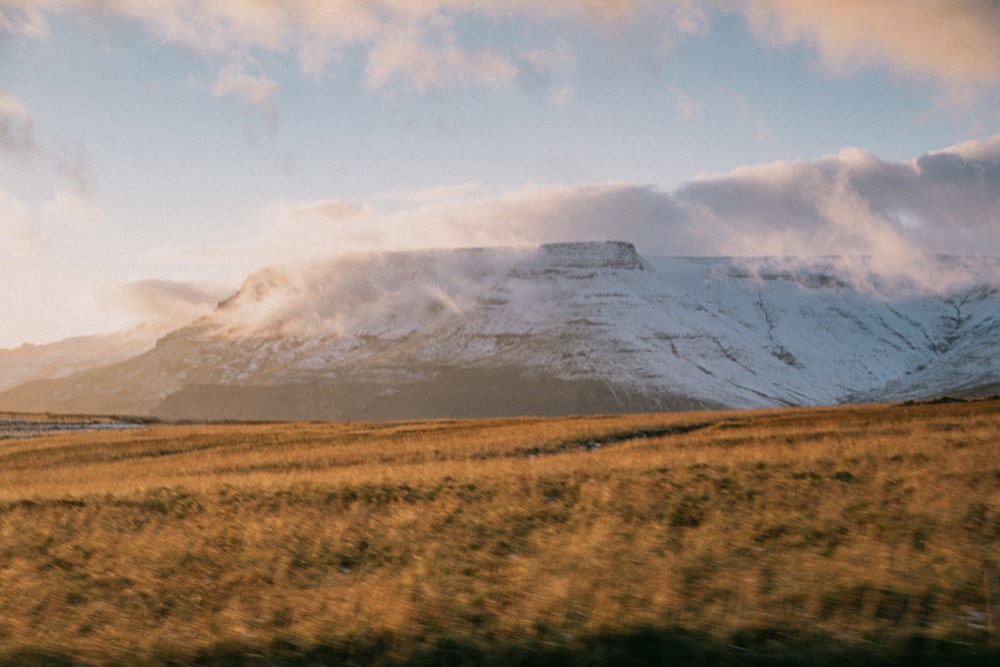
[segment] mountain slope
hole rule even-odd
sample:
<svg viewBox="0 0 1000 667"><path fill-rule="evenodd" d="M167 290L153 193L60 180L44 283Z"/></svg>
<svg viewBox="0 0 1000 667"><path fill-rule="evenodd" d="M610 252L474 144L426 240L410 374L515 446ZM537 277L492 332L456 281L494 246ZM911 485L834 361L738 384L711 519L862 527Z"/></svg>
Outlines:
<svg viewBox="0 0 1000 667"><path fill-rule="evenodd" d="M534 250L489 249L390 253L348 257L301 267L270 268L250 276L239 292L206 317L159 340L154 349L133 359L66 379L29 384L0 395L0 408L85 412L152 413L167 417L365 419L578 413L810 404L925 396L956 390L976 390L1000 379L992 335L1000 321L1000 293L982 286L942 296L882 286L874 279L857 288L831 266L788 269L775 262L761 262L751 271L746 262L711 258L642 258L629 243L550 244Z"/></svg>
<svg viewBox="0 0 1000 667"><path fill-rule="evenodd" d="M77 337L42 345L25 344L13 349L0 349L0 391L17 386L29 380L61 378L87 370L130 358L152 348L156 339L165 332L145 325L116 333Z"/></svg>

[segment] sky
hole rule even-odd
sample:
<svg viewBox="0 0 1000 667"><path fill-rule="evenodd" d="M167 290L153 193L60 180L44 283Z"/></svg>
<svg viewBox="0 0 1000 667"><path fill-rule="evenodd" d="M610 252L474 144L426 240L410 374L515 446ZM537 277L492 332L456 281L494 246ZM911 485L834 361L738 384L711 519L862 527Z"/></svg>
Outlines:
<svg viewBox="0 0 1000 667"><path fill-rule="evenodd" d="M824 256L865 257L878 272L935 285L946 279L928 269L935 254L1000 255L1000 3L996 0L402 0L215 0L0 0L0 348L113 331L142 323L168 330L203 314L258 268L354 252L622 239L647 255Z"/></svg>

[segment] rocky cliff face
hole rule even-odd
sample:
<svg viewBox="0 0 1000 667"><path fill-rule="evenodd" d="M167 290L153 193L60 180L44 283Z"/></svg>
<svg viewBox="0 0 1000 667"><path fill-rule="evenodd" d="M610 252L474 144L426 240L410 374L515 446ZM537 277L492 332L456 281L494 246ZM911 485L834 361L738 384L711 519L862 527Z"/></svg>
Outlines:
<svg viewBox="0 0 1000 667"><path fill-rule="evenodd" d="M533 250L485 249L373 254L258 272L212 314L159 340L154 350L120 363L60 380L32 383L0 395L0 408L79 412L149 413L174 418L369 419L557 414L809 404L922 397L948 392L985 390L1000 379L994 340L1000 321L1000 293L982 285L939 295L881 286L876 278L859 285L830 267L761 260L753 264L729 259L641 257L629 243L558 243Z"/></svg>

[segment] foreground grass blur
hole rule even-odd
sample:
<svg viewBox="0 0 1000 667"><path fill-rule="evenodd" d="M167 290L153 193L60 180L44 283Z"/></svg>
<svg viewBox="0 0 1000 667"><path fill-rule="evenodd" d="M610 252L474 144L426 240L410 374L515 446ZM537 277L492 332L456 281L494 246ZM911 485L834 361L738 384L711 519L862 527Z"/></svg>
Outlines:
<svg viewBox="0 0 1000 667"><path fill-rule="evenodd" d="M337 662L365 664L691 662L967 662L996 661L1000 597L995 584L1000 553L1000 400L961 403L598 417L383 423L196 424L60 433L0 441L0 664L319 664Z"/></svg>

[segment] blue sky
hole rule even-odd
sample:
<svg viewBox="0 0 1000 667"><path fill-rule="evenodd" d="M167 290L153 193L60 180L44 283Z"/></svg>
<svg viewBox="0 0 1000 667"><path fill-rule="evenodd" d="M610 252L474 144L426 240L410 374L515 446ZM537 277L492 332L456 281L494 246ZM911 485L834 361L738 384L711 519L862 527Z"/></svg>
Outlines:
<svg viewBox="0 0 1000 667"><path fill-rule="evenodd" d="M885 272L914 273L932 253L998 254L1000 189L1000 6L993 0L859 0L557 1L439 0L224 2L109 0L100 4L70 0L0 1L0 348L118 329L144 321L169 328L196 316L261 266L347 252L623 237L648 254L842 254L878 256Z"/></svg>

